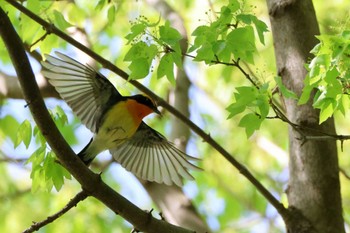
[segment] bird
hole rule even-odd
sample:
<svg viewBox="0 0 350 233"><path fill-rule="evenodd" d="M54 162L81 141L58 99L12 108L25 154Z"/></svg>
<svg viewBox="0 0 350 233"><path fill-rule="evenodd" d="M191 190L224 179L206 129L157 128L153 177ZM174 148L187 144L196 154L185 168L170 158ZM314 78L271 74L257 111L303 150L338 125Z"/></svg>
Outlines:
<svg viewBox="0 0 350 233"><path fill-rule="evenodd" d="M175 184L179 186L183 186L183 179L195 180L188 170L203 170L191 162L200 160L191 156L177 148L161 134L146 124L142 119L152 113L160 114L156 104L150 97L140 94L129 96L123 96L106 77L87 64L85 65L62 53L55 51L56 56L45 55L46 59L41 62L43 68L42 73L85 126L92 131L93 135L90 141L77 155L88 167L96 156L104 151L109 150L116 162L138 177L144 180L171 185Z"/></svg>

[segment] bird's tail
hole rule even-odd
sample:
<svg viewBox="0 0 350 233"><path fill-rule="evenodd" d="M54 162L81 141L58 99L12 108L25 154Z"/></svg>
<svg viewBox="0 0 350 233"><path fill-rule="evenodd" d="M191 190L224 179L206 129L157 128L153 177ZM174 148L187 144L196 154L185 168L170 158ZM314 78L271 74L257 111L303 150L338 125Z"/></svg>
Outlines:
<svg viewBox="0 0 350 233"><path fill-rule="evenodd" d="M92 137L90 141L77 155L88 167L93 160L94 158L95 157L91 158L87 155L87 150L91 143L92 143L93 139Z"/></svg>

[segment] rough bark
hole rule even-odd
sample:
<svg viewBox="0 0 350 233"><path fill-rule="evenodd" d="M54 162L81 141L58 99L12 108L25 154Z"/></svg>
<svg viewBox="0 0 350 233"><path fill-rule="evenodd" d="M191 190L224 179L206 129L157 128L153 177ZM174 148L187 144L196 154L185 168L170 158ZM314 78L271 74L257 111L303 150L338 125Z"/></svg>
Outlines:
<svg viewBox="0 0 350 233"><path fill-rule="evenodd" d="M156 205L161 209L163 217L169 222L198 232L210 232L210 231L207 225L199 215L188 197L183 193L182 189L176 186L170 186L147 182L142 182L147 191ZM189 79L183 70L178 69L176 75L176 86L174 91L171 92L170 103L182 113L188 117L189 115L188 102L188 92L190 85ZM165 2L161 0L147 0L147 3L161 13L161 16L171 21L172 26L178 30L184 38L181 42L181 48L184 53L187 49L187 33L184 27L182 18ZM188 127L175 117L172 117L171 121L172 129L171 135L169 139L174 142L181 150L185 150L190 132Z"/></svg>
<svg viewBox="0 0 350 233"><path fill-rule="evenodd" d="M289 206L298 211L309 220L312 225L317 231L322 233L345 232L342 214L338 162L336 142L332 140L310 140L306 141L300 140L303 135L315 135L315 130L335 134L334 120L330 119L319 126L319 111L313 109L311 102L298 107L296 100L284 99L287 116L291 122L301 125L300 130L289 126L290 158L289 166L290 172L289 185L287 191ZM276 60L279 74L282 78L284 84L300 96L303 86L303 81L307 73L304 66L311 56L309 52L317 42L315 35L320 34L313 5L311 0L267 0L274 41ZM297 232L292 226L287 224L288 232ZM299 232L307 230L300 228Z"/></svg>

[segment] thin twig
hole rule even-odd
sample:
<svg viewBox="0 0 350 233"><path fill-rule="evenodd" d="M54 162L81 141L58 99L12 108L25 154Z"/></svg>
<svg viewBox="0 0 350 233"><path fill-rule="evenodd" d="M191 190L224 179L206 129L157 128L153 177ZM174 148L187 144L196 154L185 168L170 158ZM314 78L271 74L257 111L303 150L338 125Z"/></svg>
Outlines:
<svg viewBox="0 0 350 233"><path fill-rule="evenodd" d="M74 207L76 207L78 203L86 199L89 196L83 191L81 191L67 203L68 204L61 209L61 210L54 214L46 218L45 220L38 222L33 223L30 227L22 232L23 233L31 233L37 231L41 228L50 223L51 223L60 217Z"/></svg>
<svg viewBox="0 0 350 233"><path fill-rule="evenodd" d="M350 180L350 175L345 171L346 170L340 167L339 168L339 172L344 175L345 178L349 180Z"/></svg>

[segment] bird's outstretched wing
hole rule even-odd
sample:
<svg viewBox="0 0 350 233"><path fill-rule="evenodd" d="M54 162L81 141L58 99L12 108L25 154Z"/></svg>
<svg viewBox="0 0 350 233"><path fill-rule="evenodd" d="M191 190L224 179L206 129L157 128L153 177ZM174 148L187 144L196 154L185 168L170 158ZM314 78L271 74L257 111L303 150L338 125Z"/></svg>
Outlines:
<svg viewBox="0 0 350 233"><path fill-rule="evenodd" d="M108 79L88 65L84 65L73 59L61 53L56 52L58 58L48 55L46 60L41 63L45 69L41 72L55 88L60 95L74 111L74 112L81 120L92 132L96 133L102 116L107 109L121 98L120 94Z"/></svg>
<svg viewBox="0 0 350 233"><path fill-rule="evenodd" d="M192 180L193 178L187 169L196 170L202 170L188 161L191 160L198 160L198 159L190 156L178 149L170 142L166 138L143 122L142 122L135 134L127 141L118 147L110 150L115 160L128 170L140 178L145 180L154 181L158 183L163 183L170 185L174 183L180 187L182 184L182 177Z"/></svg>

